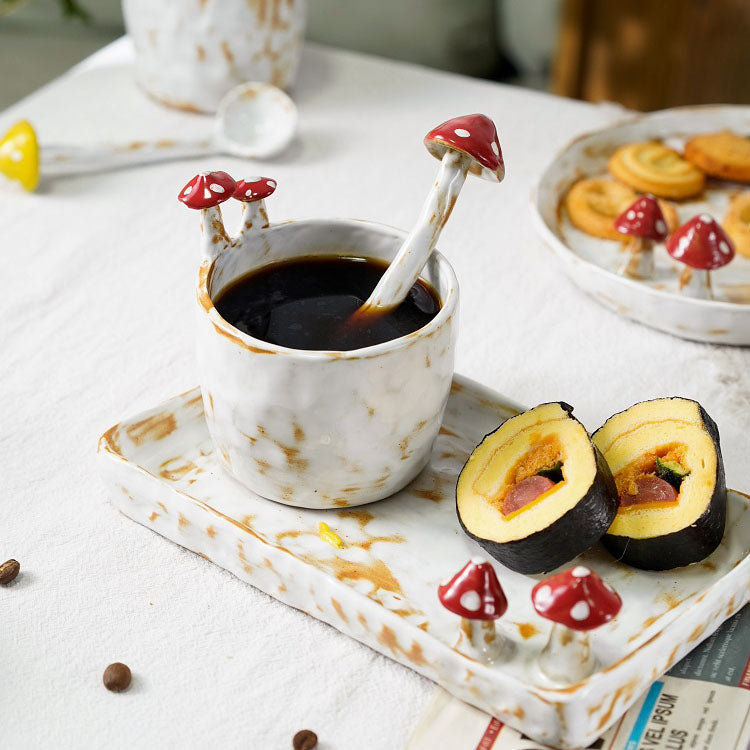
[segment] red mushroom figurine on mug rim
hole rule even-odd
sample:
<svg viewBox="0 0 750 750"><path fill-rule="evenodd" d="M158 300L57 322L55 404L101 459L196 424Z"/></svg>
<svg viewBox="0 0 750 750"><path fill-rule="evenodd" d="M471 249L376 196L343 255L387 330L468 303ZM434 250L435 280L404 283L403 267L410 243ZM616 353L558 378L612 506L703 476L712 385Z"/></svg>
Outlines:
<svg viewBox="0 0 750 750"><path fill-rule="evenodd" d="M614 225L617 231L629 237L624 247L627 256L618 270L620 274L636 279L653 279L654 271L653 242L662 241L667 237L667 223L657 200L652 195L642 195L615 219Z"/></svg>
<svg viewBox="0 0 750 750"><path fill-rule="evenodd" d="M495 621L504 615L508 605L507 600L492 565L482 558L472 558L461 570L438 587L438 597L442 605L451 612L461 616L459 647L476 659L478 655L488 661L492 661L500 656L504 645L503 640L496 632Z"/></svg>
<svg viewBox="0 0 750 750"><path fill-rule="evenodd" d="M701 299L714 299L710 272L726 265L735 257L734 245L719 223L710 215L703 213L692 218L676 230L667 240L666 247L670 257L686 265L680 277L680 290L686 295Z"/></svg>
<svg viewBox="0 0 750 750"><path fill-rule="evenodd" d="M531 596L534 608L539 615L553 622L550 638L541 653L539 665L544 675L557 682L576 683L586 678L594 671L596 662L590 647L588 631L601 626L613 619L619 613L622 603L619 595L594 572L585 566L580 565L546 578L534 586Z"/></svg>
<svg viewBox="0 0 750 750"><path fill-rule="evenodd" d="M236 182L229 174L223 171L218 170L209 172L202 172L194 176L182 189L178 195L178 200L190 208L201 210L202 242L203 258L213 258L228 245L228 239L219 205L233 197L236 187Z"/></svg>
<svg viewBox="0 0 750 750"><path fill-rule="evenodd" d="M275 192L277 185L275 179L257 176L239 180L236 185L233 197L244 204L242 223L242 232L254 228L265 228L269 227L269 222L264 199L270 196Z"/></svg>

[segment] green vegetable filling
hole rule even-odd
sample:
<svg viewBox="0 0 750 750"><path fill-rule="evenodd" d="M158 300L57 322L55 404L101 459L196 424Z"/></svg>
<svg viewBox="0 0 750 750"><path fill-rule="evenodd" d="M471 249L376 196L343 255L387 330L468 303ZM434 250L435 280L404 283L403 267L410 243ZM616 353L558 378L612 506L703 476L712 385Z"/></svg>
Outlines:
<svg viewBox="0 0 750 750"><path fill-rule="evenodd" d="M547 478L556 483L563 481L563 475L562 470L563 462L559 460L551 466L540 469L536 472L539 475Z"/></svg>
<svg viewBox="0 0 750 750"><path fill-rule="evenodd" d="M681 464L676 461L665 461L656 456L656 472L657 476L666 481L679 491L683 479L690 474L690 471L684 468Z"/></svg>

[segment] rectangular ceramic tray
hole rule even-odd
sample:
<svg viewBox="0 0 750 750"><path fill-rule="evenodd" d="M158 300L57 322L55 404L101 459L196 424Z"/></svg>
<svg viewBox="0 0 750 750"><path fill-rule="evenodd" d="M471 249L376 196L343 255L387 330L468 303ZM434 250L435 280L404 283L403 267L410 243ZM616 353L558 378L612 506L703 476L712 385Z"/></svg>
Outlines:
<svg viewBox="0 0 750 750"><path fill-rule="evenodd" d="M495 566L509 601L508 613L497 623L502 634L516 644L507 660L488 667L455 650L460 619L440 606L435 592L439 583L481 550L461 532L455 515L454 490L457 475L470 451L482 437L519 409L498 394L457 376L429 467L406 489L385 501L354 509L323 511L289 508L250 494L217 466L198 388L111 427L99 440L100 467L117 506L125 515L208 559L283 602L300 609L432 679L454 694L541 742L573 749L589 744L621 715L658 675L662 674L750 599L750 507L746 496L730 490L727 531L719 549L703 563L667 573L646 573L619 564L597 547L578 559L594 569L622 595L623 609L614 621L592 633L592 645L601 667L589 679L574 685L552 684L539 673L536 661L549 633L549 623L537 617L530 604L530 591L537 579ZM319 537L318 524L323 519L345 542L339 550Z"/></svg>

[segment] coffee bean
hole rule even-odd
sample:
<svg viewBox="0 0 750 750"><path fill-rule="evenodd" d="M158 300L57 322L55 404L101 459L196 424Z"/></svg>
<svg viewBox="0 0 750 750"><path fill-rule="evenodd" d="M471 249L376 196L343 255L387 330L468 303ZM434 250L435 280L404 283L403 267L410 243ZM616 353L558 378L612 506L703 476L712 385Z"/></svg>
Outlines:
<svg viewBox="0 0 750 750"><path fill-rule="evenodd" d="M109 665L105 670L103 674L103 682L106 688L113 692L121 692L125 690L130 686L132 677L131 671L127 665L117 662Z"/></svg>
<svg viewBox="0 0 750 750"><path fill-rule="evenodd" d="M317 746L318 740L317 735L310 730L305 729L296 733L293 738L293 746L294 750L312 750Z"/></svg>
<svg viewBox="0 0 750 750"><path fill-rule="evenodd" d="M0 564L0 584L5 585L13 581L17 576L20 570L20 564L14 558Z"/></svg>

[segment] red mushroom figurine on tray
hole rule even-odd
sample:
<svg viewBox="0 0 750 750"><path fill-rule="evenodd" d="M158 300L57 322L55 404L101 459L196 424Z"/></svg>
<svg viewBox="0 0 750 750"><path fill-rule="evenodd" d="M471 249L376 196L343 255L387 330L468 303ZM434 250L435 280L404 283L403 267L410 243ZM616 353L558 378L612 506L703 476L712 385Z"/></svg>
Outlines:
<svg viewBox="0 0 750 750"><path fill-rule="evenodd" d="M442 605L451 612L461 616L459 647L474 658L480 657L491 662L500 655L503 648L503 639L496 633L495 620L503 616L507 609L507 600L491 564L482 558L472 558L459 572L438 587L438 597Z"/></svg>
<svg viewBox="0 0 750 750"><path fill-rule="evenodd" d="M265 177L251 177L237 182L233 197L244 203L241 232L249 230L253 227L260 228L267 228L269 223L264 200L275 192L277 185L275 180Z"/></svg>
<svg viewBox="0 0 750 750"><path fill-rule="evenodd" d="M639 198L617 217L614 223L615 229L630 238L623 247L628 255L617 272L635 279L652 279L654 274L653 241L663 241L667 236L667 223L658 202L653 196L645 195Z"/></svg>
<svg viewBox="0 0 750 750"><path fill-rule="evenodd" d="M713 299L713 293L710 272L726 265L734 258L735 253L733 243L716 220L708 214L699 214L678 228L667 240L666 247L670 256L686 266L680 277L680 290L688 296L704 299Z"/></svg>
<svg viewBox="0 0 750 750"><path fill-rule="evenodd" d="M448 219L468 172L494 182L502 182L505 172L504 163L495 126L491 119L480 113L452 118L430 131L423 141L430 154L441 160L440 171L416 224L401 246L396 256L361 309L363 313L374 313L391 309L403 301L432 253L444 224Z"/></svg>
<svg viewBox="0 0 750 750"><path fill-rule="evenodd" d="M221 211L218 205L233 197L236 187L236 182L230 175L223 171L200 172L185 185L178 195L178 200L190 208L201 210L202 239L202 249L204 258L212 258L228 246L229 240L224 226Z"/></svg>
<svg viewBox="0 0 750 750"><path fill-rule="evenodd" d="M601 626L613 619L619 612L622 603L619 595L594 572L584 566L577 566L544 579L533 588L531 597L534 608L538 614L554 623L549 639L540 656L540 667L543 673L552 680L568 683L578 682L591 674L595 667L595 659L591 651L588 635L588 631Z"/></svg>

